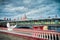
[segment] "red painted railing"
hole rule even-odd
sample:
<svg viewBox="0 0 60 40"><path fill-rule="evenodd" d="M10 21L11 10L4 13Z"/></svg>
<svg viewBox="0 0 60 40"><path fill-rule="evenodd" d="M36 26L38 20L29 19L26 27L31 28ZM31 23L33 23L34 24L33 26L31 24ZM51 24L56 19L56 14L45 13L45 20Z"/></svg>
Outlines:
<svg viewBox="0 0 60 40"><path fill-rule="evenodd" d="M19 32L24 32L32 34L33 37L45 39L52 40L60 40L60 33L54 31L48 30L44 30L46 31L40 30L38 32L38 30L26 29L18 29L17 28L13 29L14 31ZM2 28L2 30L7 30L7 28Z"/></svg>
<svg viewBox="0 0 60 40"><path fill-rule="evenodd" d="M0 31L0 33L11 35L24 38L28 40L46 40L48 39L36 37L32 35L30 36L18 34L8 32L4 32L8 29L6 28L0 28L0 30L4 30L5 31ZM30 29L19 29L15 28L13 31L17 33L22 32L30 33L33 34L34 32Z"/></svg>

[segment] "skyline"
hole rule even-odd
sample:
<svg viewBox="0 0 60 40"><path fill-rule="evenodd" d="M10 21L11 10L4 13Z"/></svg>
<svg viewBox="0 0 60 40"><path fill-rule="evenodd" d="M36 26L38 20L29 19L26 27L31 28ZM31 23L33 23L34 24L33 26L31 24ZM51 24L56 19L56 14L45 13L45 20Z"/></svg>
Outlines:
<svg viewBox="0 0 60 40"><path fill-rule="evenodd" d="M50 16L52 18L54 18L56 14L60 19L60 0L11 0L7 1L9 0L3 0L5 1L0 1L0 19L3 19L5 17L14 19L12 18L20 18L24 15L25 15L29 18L35 19L48 18Z"/></svg>

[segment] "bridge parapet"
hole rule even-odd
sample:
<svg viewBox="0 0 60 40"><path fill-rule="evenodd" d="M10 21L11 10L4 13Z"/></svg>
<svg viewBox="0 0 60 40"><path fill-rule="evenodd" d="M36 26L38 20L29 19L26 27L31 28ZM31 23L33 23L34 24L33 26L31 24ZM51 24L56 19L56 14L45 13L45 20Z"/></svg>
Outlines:
<svg viewBox="0 0 60 40"><path fill-rule="evenodd" d="M32 36L33 37L45 39L52 40L60 40L60 33L53 30L39 30L27 29L20 29L16 28L12 31L14 31L18 33L24 33ZM7 30L7 28L3 28L2 30Z"/></svg>
<svg viewBox="0 0 60 40"><path fill-rule="evenodd" d="M34 34L32 34L36 37L43 38L45 38L49 40L60 40L60 33L53 31L34 31Z"/></svg>

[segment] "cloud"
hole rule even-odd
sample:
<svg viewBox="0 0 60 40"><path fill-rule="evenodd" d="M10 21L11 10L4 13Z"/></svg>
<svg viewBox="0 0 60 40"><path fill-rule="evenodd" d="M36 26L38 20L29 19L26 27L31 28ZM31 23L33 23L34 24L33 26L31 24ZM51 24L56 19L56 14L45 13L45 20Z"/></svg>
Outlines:
<svg viewBox="0 0 60 40"><path fill-rule="evenodd" d="M34 9L29 12L26 13L26 15L28 15L29 16L30 15L31 18L36 18L37 17L43 16L43 18L46 17L50 16L48 14L49 14L52 16L55 14L56 15L57 11L56 9L58 8L58 5L56 3L53 3L44 7L41 7L41 8L37 9L36 10ZM47 14L48 16L46 16ZM43 16L44 15L44 16Z"/></svg>
<svg viewBox="0 0 60 40"><path fill-rule="evenodd" d="M13 17L11 16L15 17L16 15L20 15L24 13L28 11L29 11L28 8L23 7L25 6L20 6L16 7L11 4L7 5L5 5L5 9L4 7L2 15L3 13L5 18L6 15L8 17L9 16ZM23 13L22 13L22 12L23 12Z"/></svg>
<svg viewBox="0 0 60 40"><path fill-rule="evenodd" d="M41 13L45 14L44 13L49 11L52 10L53 7L55 10L56 6L55 8L56 5L55 4L51 4L44 7L40 7L39 9L34 9L26 13L26 15L34 14L38 14L36 13L43 14Z"/></svg>
<svg viewBox="0 0 60 40"><path fill-rule="evenodd" d="M25 14L26 14L28 18L38 19L37 18L39 19L40 17L45 18L49 17L47 16L52 16L53 17L55 13L56 16L57 10L56 9L58 8L58 4L54 3L51 4L47 5L46 6L42 5L43 6L39 5L40 7L37 9L32 9L29 11L21 15L17 15L19 16L17 17L21 16L20 17L24 15Z"/></svg>
<svg viewBox="0 0 60 40"><path fill-rule="evenodd" d="M23 7L25 6L14 7L11 3L10 5L6 5L6 8L5 6L4 11L13 12L20 11L25 12L29 9L27 8Z"/></svg>
<svg viewBox="0 0 60 40"><path fill-rule="evenodd" d="M12 2L8 4L4 5L4 7L1 7L0 8L2 8L2 13L4 13L3 17L4 16L8 16L8 14L11 18L13 15L14 18L19 17L25 16L23 15L26 14L28 18L35 18L36 19L41 17L42 16L44 17L42 18L47 18L48 16L52 16L60 13L59 10L60 6L59 8L60 4L60 3L56 3L55 1L49 0L14 0L16 1L11 0ZM2 14L1 13L1 15L2 15ZM17 15L17 16L16 17L16 15Z"/></svg>
<svg viewBox="0 0 60 40"><path fill-rule="evenodd" d="M23 0L23 3L26 4L30 4L32 0Z"/></svg>

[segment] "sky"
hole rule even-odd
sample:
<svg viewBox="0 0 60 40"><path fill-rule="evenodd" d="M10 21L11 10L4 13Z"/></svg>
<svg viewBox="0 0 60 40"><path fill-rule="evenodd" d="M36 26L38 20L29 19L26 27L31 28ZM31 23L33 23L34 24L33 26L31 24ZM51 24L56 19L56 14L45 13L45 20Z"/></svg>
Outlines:
<svg viewBox="0 0 60 40"><path fill-rule="evenodd" d="M3 19L5 17L13 19L16 18L20 18L24 16L25 15L28 17L26 18L37 19L41 19L44 18L42 19L47 18L50 16L52 18L54 18L56 14L60 19L60 0L0 0L0 19Z"/></svg>

